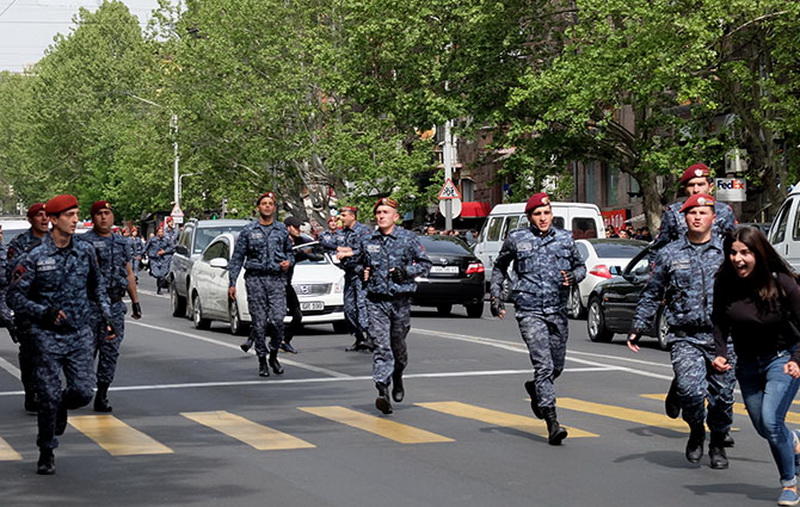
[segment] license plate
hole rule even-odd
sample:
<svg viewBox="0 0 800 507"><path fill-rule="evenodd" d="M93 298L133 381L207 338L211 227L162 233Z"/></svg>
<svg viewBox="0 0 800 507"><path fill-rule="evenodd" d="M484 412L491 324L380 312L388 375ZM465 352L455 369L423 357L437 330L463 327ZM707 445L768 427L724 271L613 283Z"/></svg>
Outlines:
<svg viewBox="0 0 800 507"><path fill-rule="evenodd" d="M301 311L316 311L324 309L324 302L318 301L314 301L310 302L301 302L300 305Z"/></svg>
<svg viewBox="0 0 800 507"><path fill-rule="evenodd" d="M430 270L431 273L448 274L456 274L460 271L458 266L432 266Z"/></svg>

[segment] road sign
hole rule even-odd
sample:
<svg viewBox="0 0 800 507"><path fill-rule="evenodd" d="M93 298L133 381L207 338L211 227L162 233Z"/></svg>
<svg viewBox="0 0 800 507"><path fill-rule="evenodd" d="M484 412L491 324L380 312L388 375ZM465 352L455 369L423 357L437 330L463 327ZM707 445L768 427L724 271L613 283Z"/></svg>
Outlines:
<svg viewBox="0 0 800 507"><path fill-rule="evenodd" d="M442 188L439 193L438 198L440 200L449 200L456 199L460 200L462 197L461 193L453 182L449 177L445 182Z"/></svg>
<svg viewBox="0 0 800 507"><path fill-rule="evenodd" d="M446 216L446 209L447 201L449 200L452 205L452 213L451 218L456 218L461 215L462 207L462 202L460 198L452 198L452 199L440 200L439 207L440 213L444 216Z"/></svg>
<svg viewBox="0 0 800 507"><path fill-rule="evenodd" d="M184 215L183 211L180 208L176 203L173 208L170 215L173 219L173 220L176 224L180 224L183 223Z"/></svg>

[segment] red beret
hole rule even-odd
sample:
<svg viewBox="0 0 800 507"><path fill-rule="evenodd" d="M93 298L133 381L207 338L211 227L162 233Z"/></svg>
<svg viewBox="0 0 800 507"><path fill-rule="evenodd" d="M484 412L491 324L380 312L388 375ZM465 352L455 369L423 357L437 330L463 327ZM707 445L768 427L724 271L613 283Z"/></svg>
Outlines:
<svg viewBox="0 0 800 507"><path fill-rule="evenodd" d="M271 198L275 203L277 201L275 193L268 191L260 195L256 202L257 207L263 199L269 197L267 198Z"/></svg>
<svg viewBox="0 0 800 507"><path fill-rule="evenodd" d="M45 205L45 209L48 215L57 215L63 212L79 206L78 202L75 196L67 194L63 194L54 197L47 201Z"/></svg>
<svg viewBox="0 0 800 507"><path fill-rule="evenodd" d="M379 206L385 205L397 209L399 208L399 204L397 200L388 197L384 197L377 200L373 207L373 212L375 212Z"/></svg>
<svg viewBox="0 0 800 507"><path fill-rule="evenodd" d="M357 207L351 206L343 206L339 208L339 212L341 213L348 212L355 214L356 214L358 210Z"/></svg>
<svg viewBox="0 0 800 507"><path fill-rule="evenodd" d="M694 207L703 206L709 206L713 207L715 203L715 199L711 195L703 193L699 193L691 196L684 203L680 209L681 214L682 213Z"/></svg>
<svg viewBox="0 0 800 507"><path fill-rule="evenodd" d="M705 165L701 163L697 163L687 168L682 175L679 181L681 185L684 185L694 178L698 178L703 177L708 178L711 174L710 168Z"/></svg>
<svg viewBox="0 0 800 507"><path fill-rule="evenodd" d="M28 218L32 218L36 216L39 212L45 208L45 204L43 203L34 203L28 208L27 212L27 216Z"/></svg>
<svg viewBox="0 0 800 507"><path fill-rule="evenodd" d="M92 204L90 211L90 216L92 217L102 209L106 209L113 210L111 205L108 201L102 200L101 201L97 201Z"/></svg>
<svg viewBox="0 0 800 507"><path fill-rule="evenodd" d="M545 192L541 192L533 195L529 198L526 204L525 211L526 214L541 206L546 206L551 204L549 196Z"/></svg>

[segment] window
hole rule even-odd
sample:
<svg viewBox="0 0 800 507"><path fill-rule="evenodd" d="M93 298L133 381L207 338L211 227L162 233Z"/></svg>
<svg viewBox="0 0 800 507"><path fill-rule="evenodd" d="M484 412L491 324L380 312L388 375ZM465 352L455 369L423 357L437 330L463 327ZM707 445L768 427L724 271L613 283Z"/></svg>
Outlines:
<svg viewBox="0 0 800 507"><path fill-rule="evenodd" d="M223 257L227 250L227 245L222 241L218 241L209 246L205 251L203 255L203 261L208 262L214 258Z"/></svg>
<svg viewBox="0 0 800 507"><path fill-rule="evenodd" d="M792 237L793 236L794 241L800 240L800 210L799 210L795 212L795 220ZM788 210L787 212L787 218L788 216Z"/></svg>
<svg viewBox="0 0 800 507"><path fill-rule="evenodd" d="M558 216L554 216L552 225L557 228L564 229L565 221L563 217Z"/></svg>
<svg viewBox="0 0 800 507"><path fill-rule="evenodd" d="M510 216L506 218L505 227L503 234L503 240L505 240L510 232L515 229L519 228L519 221L520 217L516 216Z"/></svg>
<svg viewBox="0 0 800 507"><path fill-rule="evenodd" d="M462 201L474 201L474 193L475 183L470 179L464 178L460 180L461 185L462 197Z"/></svg>
<svg viewBox="0 0 800 507"><path fill-rule="evenodd" d="M598 257L605 258L632 258L639 254L647 244L646 242L633 241L629 240L601 240L596 242L591 242L596 252Z"/></svg>
<svg viewBox="0 0 800 507"><path fill-rule="evenodd" d="M501 217L492 217L487 228L486 241L498 241L500 238L504 217L500 216Z"/></svg>
<svg viewBox="0 0 800 507"><path fill-rule="evenodd" d="M597 232L595 220L591 218L581 217L577 217L572 219L572 232L575 239L597 238Z"/></svg>
<svg viewBox="0 0 800 507"><path fill-rule="evenodd" d="M200 227L197 229L194 248L194 253L200 253L211 241L224 232L238 232L243 229L244 225L228 225L230 226L208 227Z"/></svg>
<svg viewBox="0 0 800 507"><path fill-rule="evenodd" d="M619 172L616 168L607 167L604 172L605 180L605 204L608 206L616 206L618 202L617 192L618 194Z"/></svg>
<svg viewBox="0 0 800 507"><path fill-rule="evenodd" d="M187 251L190 247L192 235L195 227L191 225L187 225L182 231L178 241L178 244L183 246L187 248Z"/></svg>
<svg viewBox="0 0 800 507"><path fill-rule="evenodd" d="M772 233L769 239L772 244L775 244L784 241L786 228L787 226L789 211L794 200L787 200L778 212L774 222L775 225Z"/></svg>

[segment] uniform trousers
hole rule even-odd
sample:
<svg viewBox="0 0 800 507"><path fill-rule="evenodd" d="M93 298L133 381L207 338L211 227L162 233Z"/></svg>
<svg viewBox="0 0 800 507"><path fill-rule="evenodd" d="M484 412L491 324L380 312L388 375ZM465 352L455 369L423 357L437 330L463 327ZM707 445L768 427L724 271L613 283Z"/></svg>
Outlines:
<svg viewBox="0 0 800 507"><path fill-rule="evenodd" d="M564 369L568 331L568 320L566 311L555 313L545 314L517 307L515 313L523 340L527 345L534 370L533 378L538 401L538 406L543 408L556 406L556 399L554 382L560 375Z"/></svg>
<svg viewBox="0 0 800 507"><path fill-rule="evenodd" d="M284 320L287 311L286 304L286 277L281 275L249 275L245 274L245 282L247 293L248 308L252 321L250 337L254 344L257 356L264 357L268 354L269 350L277 350L284 339ZM268 349L266 339L267 334L270 338Z"/></svg>
<svg viewBox="0 0 800 507"><path fill-rule="evenodd" d="M381 297L368 296L369 328L369 334L373 341L375 346L373 353L373 378L376 383L390 385L394 371L401 372L406 368L408 361L406 342L406 337L410 329L410 301L407 295L398 295L390 299Z"/></svg>

